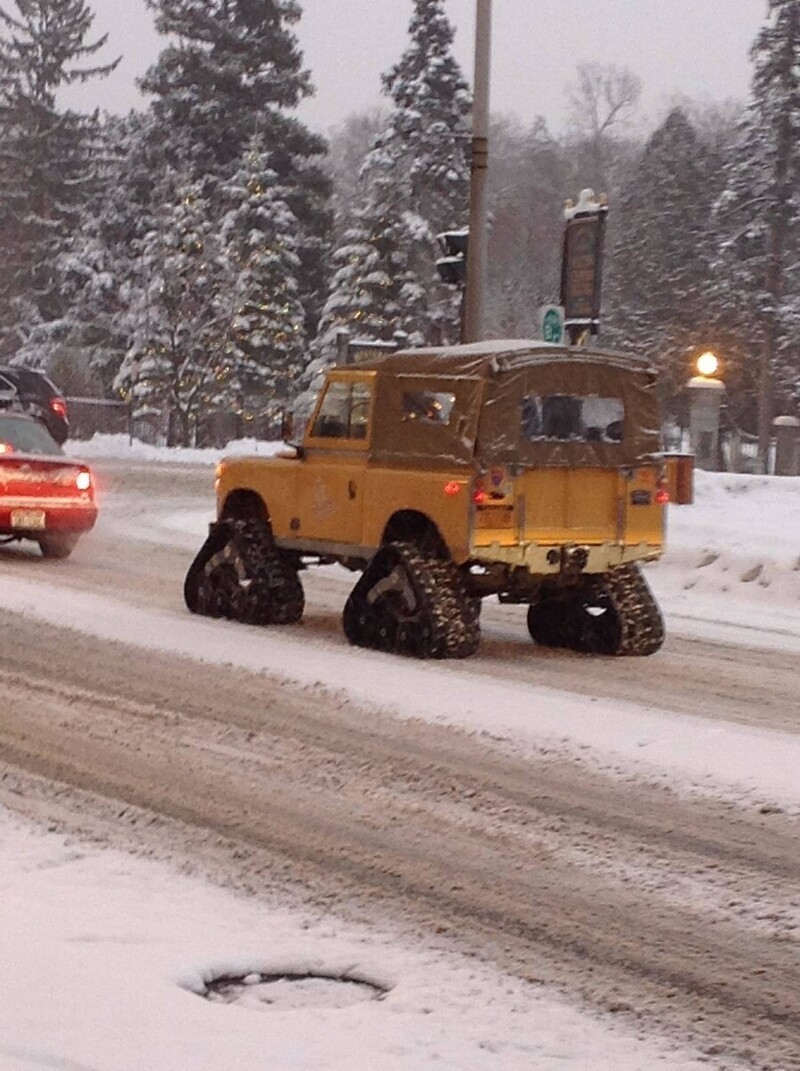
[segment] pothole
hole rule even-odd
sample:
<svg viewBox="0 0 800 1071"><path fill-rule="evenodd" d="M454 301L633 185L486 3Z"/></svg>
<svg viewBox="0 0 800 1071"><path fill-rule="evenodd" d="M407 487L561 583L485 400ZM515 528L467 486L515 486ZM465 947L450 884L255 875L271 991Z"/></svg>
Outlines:
<svg viewBox="0 0 800 1071"><path fill-rule="evenodd" d="M363 978L344 975L327 975L319 973L288 973L274 974L253 972L243 976L221 976L206 983L200 995L211 1002L229 1004L259 1010L279 1010L305 1008L343 1008L358 1003L383 999L388 990L377 983Z"/></svg>

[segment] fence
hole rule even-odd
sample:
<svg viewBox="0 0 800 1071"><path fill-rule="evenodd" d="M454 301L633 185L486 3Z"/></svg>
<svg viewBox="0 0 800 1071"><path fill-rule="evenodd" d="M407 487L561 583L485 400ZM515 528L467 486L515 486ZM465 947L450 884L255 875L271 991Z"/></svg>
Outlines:
<svg viewBox="0 0 800 1071"><path fill-rule="evenodd" d="M150 445L163 446L176 441L176 436L170 434L170 420L167 411L134 416L129 403L115 400L79 397L67 397L71 439L88 440L95 434L122 434ZM281 439L284 416L284 409L274 408L257 413L242 411L215 411L204 416L198 423L195 435L195 445L202 447L223 447L230 441L244 438L272 441Z"/></svg>

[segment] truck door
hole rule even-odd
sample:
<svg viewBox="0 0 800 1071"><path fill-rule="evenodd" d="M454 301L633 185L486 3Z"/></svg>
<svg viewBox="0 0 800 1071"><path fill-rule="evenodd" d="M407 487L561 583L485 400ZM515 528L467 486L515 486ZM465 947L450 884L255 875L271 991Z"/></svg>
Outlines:
<svg viewBox="0 0 800 1071"><path fill-rule="evenodd" d="M298 499L298 528L295 535L302 540L335 542L360 545L362 536L365 467L369 443L373 377L356 378L352 373L333 373L327 384L304 442L305 455Z"/></svg>

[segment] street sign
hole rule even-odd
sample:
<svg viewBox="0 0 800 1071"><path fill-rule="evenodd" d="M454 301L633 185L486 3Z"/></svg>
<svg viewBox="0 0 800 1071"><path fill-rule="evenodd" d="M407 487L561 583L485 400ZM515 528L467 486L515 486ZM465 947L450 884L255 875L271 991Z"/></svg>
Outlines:
<svg viewBox="0 0 800 1071"><path fill-rule="evenodd" d="M540 313L540 319L542 340L549 343L560 344L564 342L564 307L553 305L542 306Z"/></svg>
<svg viewBox="0 0 800 1071"><path fill-rule="evenodd" d="M595 335L599 332L603 256L606 218L608 210L607 200L603 197L596 199L592 190L583 190L576 206L569 201L565 210L566 223L563 248L561 283L561 303L564 307L566 330L573 345L588 333Z"/></svg>

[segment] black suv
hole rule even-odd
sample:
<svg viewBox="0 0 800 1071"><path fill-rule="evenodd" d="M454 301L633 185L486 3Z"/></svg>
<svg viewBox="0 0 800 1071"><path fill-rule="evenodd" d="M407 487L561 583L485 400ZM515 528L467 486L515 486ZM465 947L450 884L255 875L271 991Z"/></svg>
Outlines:
<svg viewBox="0 0 800 1071"><path fill-rule="evenodd" d="M0 370L0 408L19 408L37 418L41 421L59 445L67 439L69 428L66 402L60 391L43 372L29 368L1 365Z"/></svg>

